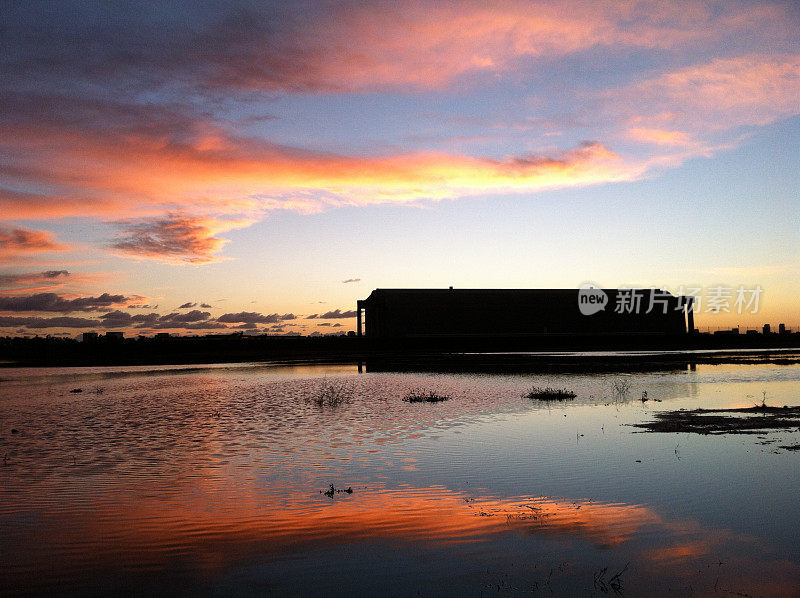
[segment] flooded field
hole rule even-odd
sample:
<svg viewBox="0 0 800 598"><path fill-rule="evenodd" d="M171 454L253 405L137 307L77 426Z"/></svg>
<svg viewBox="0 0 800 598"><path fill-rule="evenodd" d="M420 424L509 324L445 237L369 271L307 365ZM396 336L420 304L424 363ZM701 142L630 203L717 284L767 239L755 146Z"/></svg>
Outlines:
<svg viewBox="0 0 800 598"><path fill-rule="evenodd" d="M800 405L800 366L765 364L697 365L696 369L576 374L359 373L356 365L288 366L241 364L204 367L0 369L0 593L64 595L161 594L210 595L486 595L495 594L591 595L800 596L800 450L800 428L788 426L738 434L656 433L631 425L653 421L659 411ZM533 389L564 389L576 395L559 401L525 397ZM403 400L408 396L446 398L435 402Z"/></svg>

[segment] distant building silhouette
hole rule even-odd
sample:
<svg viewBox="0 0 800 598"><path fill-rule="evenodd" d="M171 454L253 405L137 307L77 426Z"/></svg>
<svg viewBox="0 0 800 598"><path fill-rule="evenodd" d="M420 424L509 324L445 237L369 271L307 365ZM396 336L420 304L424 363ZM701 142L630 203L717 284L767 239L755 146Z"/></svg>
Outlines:
<svg viewBox="0 0 800 598"><path fill-rule="evenodd" d="M739 335L740 331L738 326L733 328L729 329L718 330L713 333L716 336L722 336Z"/></svg>
<svg viewBox="0 0 800 598"><path fill-rule="evenodd" d="M85 342L94 342L98 340L98 333L96 332L86 332L82 333L82 341Z"/></svg>
<svg viewBox="0 0 800 598"><path fill-rule="evenodd" d="M770 324L766 323L768 324L764 324L762 328L762 334L767 335L768 335L771 333L771 329Z"/></svg>
<svg viewBox="0 0 800 598"><path fill-rule="evenodd" d="M450 289L374 289L368 298L357 302L357 334L378 338L442 337L453 336L502 337L545 335L582 335L685 334L695 328L690 308L692 297L677 297L665 291L646 289L595 289L601 300L582 297L578 289ZM580 302L585 298L585 310L592 313L585 315Z"/></svg>
<svg viewBox="0 0 800 598"><path fill-rule="evenodd" d="M786 327L784 323L780 323L779 326L779 334L786 334L787 332Z"/></svg>

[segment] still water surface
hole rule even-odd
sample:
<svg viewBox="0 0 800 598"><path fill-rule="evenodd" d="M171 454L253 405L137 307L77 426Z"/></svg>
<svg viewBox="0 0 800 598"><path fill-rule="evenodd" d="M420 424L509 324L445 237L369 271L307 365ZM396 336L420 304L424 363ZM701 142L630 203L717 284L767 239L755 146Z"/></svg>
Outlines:
<svg viewBox="0 0 800 598"><path fill-rule="evenodd" d="M496 594L595 595L800 596L800 452L778 448L800 443L798 430L727 436L643 433L627 424L649 420L655 410L706 407L800 404L800 365L698 365L696 369L647 373L511 374L358 373L355 365L288 366L241 364L198 367L38 368L0 371L0 594L366 595L483 595ZM522 398L532 385L570 388L579 395L572 401L552 404ZM452 399L438 404L410 404L401 399L411 390L436 391ZM318 405L316 399L333 389L345 400L337 406ZM626 397L615 392L613 383L623 380L631 387ZM331 487L353 491L324 494Z"/></svg>

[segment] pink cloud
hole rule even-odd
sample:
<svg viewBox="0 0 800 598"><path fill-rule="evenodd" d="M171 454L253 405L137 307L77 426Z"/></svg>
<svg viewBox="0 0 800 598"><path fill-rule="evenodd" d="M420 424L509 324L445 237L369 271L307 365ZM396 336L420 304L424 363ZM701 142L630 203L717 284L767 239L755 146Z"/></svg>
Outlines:
<svg viewBox="0 0 800 598"><path fill-rule="evenodd" d="M222 50L208 74L211 85L291 92L365 92L388 89L439 89L470 72L512 75L518 60L558 57L599 47L614 48L672 49L694 44L706 46L745 31L751 36L770 34L774 40L791 35L781 6L754 6L733 1L713 7L701 0L668 3L652 1L536 2L525 0L499 0L488 6L482 2L442 2L423 4L407 0L390 3L341 3L334 17L326 12L310 13L303 21L282 35L239 24L247 32L249 43Z"/></svg>
<svg viewBox="0 0 800 598"><path fill-rule="evenodd" d="M731 59L718 59L671 72L607 93L610 103L626 108L636 115L631 120L641 132L647 129L663 129L683 131L686 135L692 131L706 135L740 126L762 126L800 113L800 55L781 55L777 56L750 55Z"/></svg>

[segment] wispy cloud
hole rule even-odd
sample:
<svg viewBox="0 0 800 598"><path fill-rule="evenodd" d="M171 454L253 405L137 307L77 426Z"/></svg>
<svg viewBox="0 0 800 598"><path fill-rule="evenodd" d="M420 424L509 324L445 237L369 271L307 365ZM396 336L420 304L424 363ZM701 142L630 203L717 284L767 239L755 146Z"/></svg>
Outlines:
<svg viewBox="0 0 800 598"><path fill-rule="evenodd" d="M49 270L43 272L8 274L0 274L0 288L8 288L23 285L37 284L42 282L51 283L57 280L66 278L70 276L69 270Z"/></svg>
<svg viewBox="0 0 800 598"><path fill-rule="evenodd" d="M205 264L215 262L222 259L214 255L229 241L213 236L219 233L251 225L254 220L223 220L215 218L204 218L173 214L164 218L151 220L141 220L122 222L123 231L109 247L127 257L151 259L171 263ZM186 303L187 308L195 305Z"/></svg>
<svg viewBox="0 0 800 598"><path fill-rule="evenodd" d="M65 251L69 249L68 245L56 242L54 235L48 231L33 230L21 228L12 228L0 226L0 259L19 254Z"/></svg>
<svg viewBox="0 0 800 598"><path fill-rule="evenodd" d="M763 126L780 119L800 114L800 55L764 55L756 54L728 59L718 59L669 72L607 93L609 104L630 110L631 134L645 141L675 145L699 136L708 136L743 126Z"/></svg>

